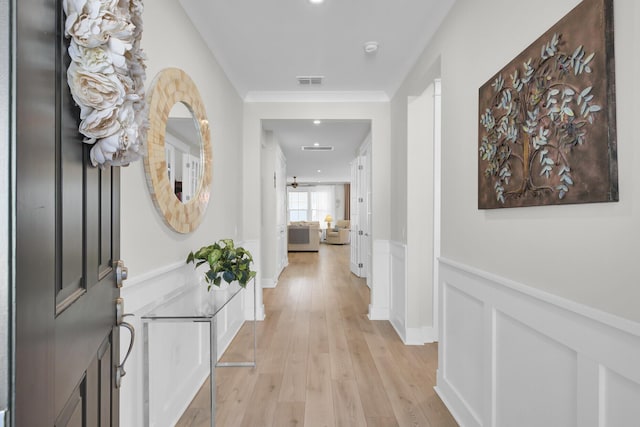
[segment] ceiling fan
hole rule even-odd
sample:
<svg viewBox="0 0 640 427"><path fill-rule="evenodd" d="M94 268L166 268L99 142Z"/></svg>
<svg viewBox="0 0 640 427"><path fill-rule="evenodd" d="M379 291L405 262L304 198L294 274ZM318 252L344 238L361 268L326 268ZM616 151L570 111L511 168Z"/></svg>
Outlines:
<svg viewBox="0 0 640 427"><path fill-rule="evenodd" d="M297 182L297 178L295 175L293 178L293 182L289 183L287 183L287 186L290 186L295 189L296 188L299 186L305 187L306 186L312 186L315 184L305 183L301 183Z"/></svg>

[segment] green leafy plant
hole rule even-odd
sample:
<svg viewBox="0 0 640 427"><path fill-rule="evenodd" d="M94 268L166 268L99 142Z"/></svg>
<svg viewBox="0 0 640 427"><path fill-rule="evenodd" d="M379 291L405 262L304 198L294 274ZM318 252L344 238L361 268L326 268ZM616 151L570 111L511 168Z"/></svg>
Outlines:
<svg viewBox="0 0 640 427"><path fill-rule="evenodd" d="M190 252L185 263L195 263L196 268L203 264L208 263L209 269L205 274L205 278L208 285L208 291L214 285L219 287L223 279L228 283L236 281L244 288L250 280L256 276L256 271L250 270L250 264L254 261L249 251L241 247L235 247L232 239L223 239L209 246L205 246L194 252Z"/></svg>

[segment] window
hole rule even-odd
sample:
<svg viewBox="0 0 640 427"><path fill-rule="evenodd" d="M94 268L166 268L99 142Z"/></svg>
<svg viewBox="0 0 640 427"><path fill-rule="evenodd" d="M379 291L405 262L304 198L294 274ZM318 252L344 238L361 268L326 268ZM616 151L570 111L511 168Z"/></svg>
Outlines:
<svg viewBox="0 0 640 427"><path fill-rule="evenodd" d="M316 187L310 187L303 189L290 189L288 193L288 213L289 221L319 221L321 229L327 226L324 222L324 218L328 214L334 215L335 206L334 208L335 198L333 187L327 186L318 186Z"/></svg>
<svg viewBox="0 0 640 427"><path fill-rule="evenodd" d="M308 193L306 192L290 192L288 195L288 201L289 221L307 221Z"/></svg>

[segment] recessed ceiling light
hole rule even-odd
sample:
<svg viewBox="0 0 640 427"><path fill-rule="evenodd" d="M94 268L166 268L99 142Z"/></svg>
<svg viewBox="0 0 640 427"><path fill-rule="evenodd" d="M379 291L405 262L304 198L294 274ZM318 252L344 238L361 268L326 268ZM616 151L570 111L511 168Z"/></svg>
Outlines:
<svg viewBox="0 0 640 427"><path fill-rule="evenodd" d="M314 126L315 125L318 125L322 123L321 120L316 119L316 120L313 121Z"/></svg>
<svg viewBox="0 0 640 427"><path fill-rule="evenodd" d="M378 49L379 45L378 42L374 41L368 41L370 42L366 42L363 47L366 54L371 54L375 53Z"/></svg>
<svg viewBox="0 0 640 427"><path fill-rule="evenodd" d="M310 0L308 1L312 4L321 4L325 1L323 0Z"/></svg>
<svg viewBox="0 0 640 427"><path fill-rule="evenodd" d="M320 144L317 142L316 141L313 145L316 147L318 147Z"/></svg>
<svg viewBox="0 0 640 427"><path fill-rule="evenodd" d="M323 172L319 169L316 171L319 173Z"/></svg>

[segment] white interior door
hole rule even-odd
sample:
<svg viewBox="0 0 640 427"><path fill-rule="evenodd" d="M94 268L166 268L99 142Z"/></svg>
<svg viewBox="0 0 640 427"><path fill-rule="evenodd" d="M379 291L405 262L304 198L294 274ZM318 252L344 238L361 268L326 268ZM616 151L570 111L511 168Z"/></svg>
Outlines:
<svg viewBox="0 0 640 427"><path fill-rule="evenodd" d="M371 228L372 218L371 163L371 147L369 143L363 151L362 156L361 178L363 190L363 194L361 206L361 220L363 235L362 245L363 273L367 280L367 284L371 289L372 285L371 279L372 277L372 247Z"/></svg>
<svg viewBox="0 0 640 427"><path fill-rule="evenodd" d="M277 165L275 174L276 194L276 238L277 242L276 261L276 277L287 266L288 262L287 241L286 234L287 230L286 181L286 158L282 152L278 151L276 158Z"/></svg>
<svg viewBox="0 0 640 427"><path fill-rule="evenodd" d="M362 277L362 271L360 261L361 240L359 235L360 227L359 208L358 197L361 185L359 172L360 158L356 157L351 164L351 184L350 205L351 213L350 211L351 243L350 269L352 273L359 277Z"/></svg>
<svg viewBox="0 0 640 427"><path fill-rule="evenodd" d="M352 205L351 220L352 238L351 271L358 276L367 278L367 285L371 287L372 246L371 233L371 154L370 142L361 149L360 155L354 161L352 165Z"/></svg>

